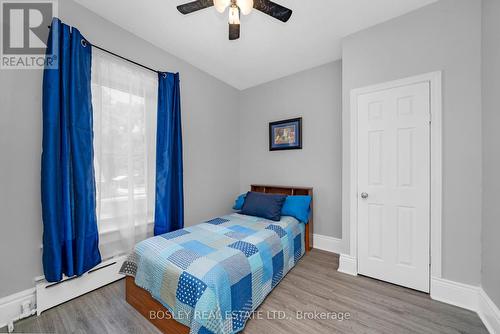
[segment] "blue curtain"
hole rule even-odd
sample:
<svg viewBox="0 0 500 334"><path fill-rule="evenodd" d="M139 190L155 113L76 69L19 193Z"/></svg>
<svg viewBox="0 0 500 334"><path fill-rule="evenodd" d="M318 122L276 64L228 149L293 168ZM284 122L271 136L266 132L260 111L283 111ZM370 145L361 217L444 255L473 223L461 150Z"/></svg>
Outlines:
<svg viewBox="0 0 500 334"><path fill-rule="evenodd" d="M46 53L55 55L55 68L45 68L43 76L43 132L42 155L41 188L43 231L43 267L46 280L50 282L60 281L63 274L70 276L83 274L102 261L98 247L98 234L95 207L95 181L93 165L93 128L91 94L91 45L87 43L78 30L61 23L56 17L52 22Z"/></svg>
<svg viewBox="0 0 500 334"><path fill-rule="evenodd" d="M183 171L182 148L182 136L180 102L179 75L171 73L159 73L158 78L158 102L157 125L156 171L156 192L155 211L154 234L158 235L177 230L183 228L184 224L183 201Z"/></svg>

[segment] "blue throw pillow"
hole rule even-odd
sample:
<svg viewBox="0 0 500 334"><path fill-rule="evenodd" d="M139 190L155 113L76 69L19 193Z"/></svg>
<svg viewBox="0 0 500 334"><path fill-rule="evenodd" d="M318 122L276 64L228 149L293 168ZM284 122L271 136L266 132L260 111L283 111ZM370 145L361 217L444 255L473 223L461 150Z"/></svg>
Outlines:
<svg viewBox="0 0 500 334"><path fill-rule="evenodd" d="M280 221L281 217L281 211L287 195L268 194L256 192L248 192L245 199L241 212L241 214L260 217L274 221Z"/></svg>
<svg viewBox="0 0 500 334"><path fill-rule="evenodd" d="M311 196L288 196L286 199L284 204L282 208L281 215L286 216L290 216L294 217L303 223L307 223L309 219L310 212Z"/></svg>
<svg viewBox="0 0 500 334"><path fill-rule="evenodd" d="M235 201L233 208L235 210L241 210L243 206L245 199L245 198L247 194L246 193L238 196Z"/></svg>

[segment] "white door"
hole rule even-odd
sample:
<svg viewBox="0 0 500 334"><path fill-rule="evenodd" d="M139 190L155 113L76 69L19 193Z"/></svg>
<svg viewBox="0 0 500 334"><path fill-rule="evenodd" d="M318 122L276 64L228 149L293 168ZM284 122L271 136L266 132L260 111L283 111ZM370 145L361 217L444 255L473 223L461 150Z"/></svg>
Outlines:
<svg viewBox="0 0 500 334"><path fill-rule="evenodd" d="M358 253L358 273L425 292L429 292L430 241L430 84L426 82L384 90L358 96Z"/></svg>

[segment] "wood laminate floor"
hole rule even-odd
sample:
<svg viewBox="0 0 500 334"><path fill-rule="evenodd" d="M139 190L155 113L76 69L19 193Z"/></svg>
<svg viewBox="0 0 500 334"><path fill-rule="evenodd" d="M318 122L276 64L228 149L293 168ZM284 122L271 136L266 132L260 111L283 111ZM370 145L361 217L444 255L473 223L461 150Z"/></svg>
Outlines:
<svg viewBox="0 0 500 334"><path fill-rule="evenodd" d="M281 334L330 333L488 333L476 313L431 300L427 294L361 276L354 277L337 272L338 255L317 250L313 250L310 254L306 255L265 300L256 315L264 319L250 319L243 333L274 333ZM39 317L34 316L15 323L15 332L32 333L159 333L156 328L124 301L124 279L42 313ZM330 316L330 319L316 319L309 320L297 319L301 312L318 312L307 314L314 317ZM334 320L334 312L348 312L350 316L348 320Z"/></svg>

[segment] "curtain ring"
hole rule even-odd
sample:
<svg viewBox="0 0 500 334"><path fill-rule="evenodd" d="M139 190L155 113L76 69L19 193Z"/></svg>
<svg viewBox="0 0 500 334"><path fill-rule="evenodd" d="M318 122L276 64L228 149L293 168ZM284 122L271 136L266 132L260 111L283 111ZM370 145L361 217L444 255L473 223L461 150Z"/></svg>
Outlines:
<svg viewBox="0 0 500 334"><path fill-rule="evenodd" d="M168 76L166 75L168 74L164 73L162 74L163 78L166 78Z"/></svg>
<svg viewBox="0 0 500 334"><path fill-rule="evenodd" d="M87 41L85 39L81 39L81 45L84 47L88 46L87 45Z"/></svg>

